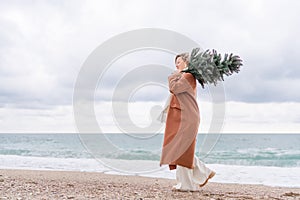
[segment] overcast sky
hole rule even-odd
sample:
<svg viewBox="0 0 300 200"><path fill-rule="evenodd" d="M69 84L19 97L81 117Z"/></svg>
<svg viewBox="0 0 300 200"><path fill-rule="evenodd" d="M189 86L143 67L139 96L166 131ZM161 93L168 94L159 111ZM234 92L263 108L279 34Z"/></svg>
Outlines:
<svg viewBox="0 0 300 200"><path fill-rule="evenodd" d="M216 49L222 53L232 52L241 56L244 61L240 73L225 78L226 110L225 124L222 131L226 133L259 133L263 132L276 133L300 133L300 127L300 60L299 56L300 46L300 19L297 14L300 8L300 2L296 0L268 0L188 1L119 1L115 0L103 1L41 1L8 1L0 0L0 133L15 132L49 132L47 133L76 132L72 103L74 85L79 72L86 59L99 45L113 37L124 32L144 28L158 28L178 32L197 42L204 49ZM95 104L97 119L101 122L103 132L120 132L113 120L110 106L112 93L121 77L134 67L153 63L174 68L174 56L161 52L149 51L151 52L140 52L122 57L112 65L106 76L102 77L102 89L95 92ZM149 111L153 105L163 105L169 92L166 88L157 86L146 86L135 92L131 106L130 115L133 121L142 126L149 123ZM201 116L200 132L206 132L210 125L212 103L208 87L204 91L198 83L198 99ZM122 86L122 92L127 93L126 88L143 76ZM158 76L150 73L149 77Z"/></svg>

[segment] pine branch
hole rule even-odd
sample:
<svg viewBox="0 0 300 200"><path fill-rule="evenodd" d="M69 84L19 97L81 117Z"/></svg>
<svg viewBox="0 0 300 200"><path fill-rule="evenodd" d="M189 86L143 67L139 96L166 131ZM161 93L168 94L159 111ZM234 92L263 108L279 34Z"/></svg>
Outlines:
<svg viewBox="0 0 300 200"><path fill-rule="evenodd" d="M181 72L188 72L192 74L196 78L204 89L204 84L208 84L208 83L216 85L218 81L224 81L224 75L229 76L240 71L240 66L243 66L242 61L239 56L231 54L228 57L228 54L225 54L223 61L220 53L219 55L215 49L211 50L213 51L207 50L204 52L200 52L200 48L194 48L191 53L190 61L187 67Z"/></svg>

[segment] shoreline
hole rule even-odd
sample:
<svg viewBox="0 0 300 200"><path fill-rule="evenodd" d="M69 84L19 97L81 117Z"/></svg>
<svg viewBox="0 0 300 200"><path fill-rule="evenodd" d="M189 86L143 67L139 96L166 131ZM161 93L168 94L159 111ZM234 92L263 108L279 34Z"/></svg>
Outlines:
<svg viewBox="0 0 300 200"><path fill-rule="evenodd" d="M78 199L160 199L300 199L300 188L288 187L269 186L254 184L217 183L213 182L209 182L197 192L186 192L172 191L172 186L176 184L176 180L169 179L127 175L117 175L105 174L101 172L58 171L46 170L1 169L0 170L0 199Z"/></svg>

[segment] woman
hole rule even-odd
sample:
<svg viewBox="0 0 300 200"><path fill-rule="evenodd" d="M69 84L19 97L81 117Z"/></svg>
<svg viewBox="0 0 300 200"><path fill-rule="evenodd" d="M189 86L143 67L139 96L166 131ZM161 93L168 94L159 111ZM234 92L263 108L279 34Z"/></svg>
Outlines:
<svg viewBox="0 0 300 200"><path fill-rule="evenodd" d="M175 62L177 70L168 77L170 96L168 106L166 110L167 112L166 123L160 166L168 163L170 171L176 169L176 177L177 185L173 186L173 190L188 191L196 191L207 183L207 181L215 175L215 172L206 167L194 154L195 152L196 139L200 120L199 110L196 98L197 94L196 85L197 87L196 80L192 74L180 72L188 65L189 56L187 52L176 56L175 58Z"/></svg>

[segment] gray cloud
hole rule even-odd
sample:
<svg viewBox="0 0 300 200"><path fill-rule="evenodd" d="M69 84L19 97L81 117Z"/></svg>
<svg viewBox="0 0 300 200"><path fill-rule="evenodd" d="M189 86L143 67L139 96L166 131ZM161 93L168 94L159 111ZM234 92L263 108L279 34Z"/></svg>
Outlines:
<svg viewBox="0 0 300 200"><path fill-rule="evenodd" d="M247 102L271 102L300 101L298 91L300 73L298 52L300 48L298 37L300 20L296 15L300 2L292 1L287 2L283 1L190 1L190 3L167 1L160 4L155 4L149 1L109 2L87 1L72 1L72 5L67 1L43 1L23 3L19 1L13 3L1 1L0 12L0 25L3 29L0 34L0 106L13 105L17 107L37 108L59 105L67 105L72 103L72 95L75 80L82 64L89 54L99 45L116 34L138 28L151 27L174 30L195 40L204 48L215 48L222 53L231 52L241 55L244 61L244 65L239 73L226 78L225 83L227 100ZM121 63L115 64L113 72L103 82L101 94L96 94L97 100L110 100L109 96L122 75L127 69L131 62L137 65L150 64L151 60L145 54L135 61L128 59ZM147 101L164 100L164 89L159 90L148 88L150 92L142 91L136 96L136 100ZM155 63L167 65L173 68L173 58L170 54L167 59L162 56L155 59ZM198 93L201 99L209 99L208 89L202 90L198 84ZM126 94L131 85L135 85L137 81L143 77L138 78L119 88ZM156 73L147 75L157 77Z"/></svg>

